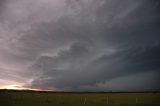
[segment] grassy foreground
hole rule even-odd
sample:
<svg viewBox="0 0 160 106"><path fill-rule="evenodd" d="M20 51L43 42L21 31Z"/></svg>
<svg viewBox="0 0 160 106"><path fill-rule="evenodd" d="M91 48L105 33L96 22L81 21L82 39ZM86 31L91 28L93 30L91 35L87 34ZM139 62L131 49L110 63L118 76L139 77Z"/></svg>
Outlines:
<svg viewBox="0 0 160 106"><path fill-rule="evenodd" d="M49 93L31 92L0 92L0 106L160 106L160 93Z"/></svg>

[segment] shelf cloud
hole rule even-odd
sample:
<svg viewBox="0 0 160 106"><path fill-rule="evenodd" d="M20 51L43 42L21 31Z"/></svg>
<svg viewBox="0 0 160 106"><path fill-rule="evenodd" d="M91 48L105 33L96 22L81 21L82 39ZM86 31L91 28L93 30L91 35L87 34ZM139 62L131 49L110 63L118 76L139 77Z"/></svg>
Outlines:
<svg viewBox="0 0 160 106"><path fill-rule="evenodd" d="M99 0L101 1L93 0L1 0L0 3L0 72L1 70L0 79L0 85L5 85L5 82L12 82L23 83L23 87L35 89L53 90L72 91L155 91L160 90L160 86L159 85L160 81L159 77L160 73L160 18L160 2L151 0Z"/></svg>

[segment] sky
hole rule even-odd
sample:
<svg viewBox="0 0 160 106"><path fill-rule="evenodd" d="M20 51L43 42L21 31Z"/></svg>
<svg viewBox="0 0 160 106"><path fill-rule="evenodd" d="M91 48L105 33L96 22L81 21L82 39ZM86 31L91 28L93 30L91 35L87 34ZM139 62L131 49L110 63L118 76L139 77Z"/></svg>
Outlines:
<svg viewBox="0 0 160 106"><path fill-rule="evenodd" d="M160 0L0 0L0 89L7 88L22 89L20 88L61 91L160 91L160 31Z"/></svg>

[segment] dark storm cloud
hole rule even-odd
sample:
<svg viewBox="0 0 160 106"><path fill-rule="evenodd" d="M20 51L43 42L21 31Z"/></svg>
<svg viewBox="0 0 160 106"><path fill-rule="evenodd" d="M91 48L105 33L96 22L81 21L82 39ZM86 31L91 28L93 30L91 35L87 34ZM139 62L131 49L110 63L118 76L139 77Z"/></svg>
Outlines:
<svg viewBox="0 0 160 106"><path fill-rule="evenodd" d="M149 0L115 0L117 1L109 0L103 0L99 1L95 0L70 0L54 1L54 2L46 0L46 2L40 0L39 3L30 0L26 2L24 0L20 1L16 0L16 3L12 3L15 5L8 6L8 10L13 9L12 11L5 11L12 13L3 15L3 17L7 17L6 23L2 22L5 27L0 27L0 30L3 36L1 42L6 45L0 48L3 50L0 56L4 61L10 65L12 63L13 67L19 67L18 72L15 73L15 76L21 75L28 77L28 80L25 86L34 88L47 89L72 90L91 90L95 91L100 90L106 91L111 90L160 90L158 74L160 69L159 53L160 55L160 16L158 13L160 6L160 2ZM18 7L21 11L18 12L17 8L17 4L25 5ZM29 8L31 2L33 6L30 10ZM12 32L14 36L9 36ZM0 62L4 68L4 63ZM6 41L12 41L7 44ZM20 69L24 68L21 73ZM20 14L20 18L16 16ZM135 83L133 87L131 83ZM11 57L7 58L9 54ZM119 85L120 82L122 86ZM53 4L57 3L57 5Z"/></svg>
<svg viewBox="0 0 160 106"><path fill-rule="evenodd" d="M51 86L53 85L49 85L53 83L55 87L61 88L70 87L74 90L82 90L78 87L89 86L94 86L95 84L102 83L112 80L116 78L128 76L138 74L144 72L142 73L154 72L159 75L159 62L159 46L157 47L146 48L148 49L143 51L142 52L141 48L135 49L135 51L131 52L129 52L133 50L122 51L109 56L105 56L105 55L97 59L90 64L87 64L87 66L84 65L78 68L74 69L75 66L80 64L81 63L76 64L75 62L77 62L76 57L73 57L67 56L67 52L65 57L60 60L61 62L56 61L53 57L52 60L57 62L51 62L53 63L61 64L60 66L64 66L65 60L67 65L69 64L73 65L69 67L66 69L59 70L55 68L58 66L51 65L53 66L51 67L56 69L48 70L49 66L47 65L46 69L44 69L43 75L44 77L34 81L35 84L42 84L42 86ZM151 85L154 86L159 89L158 82L158 77L152 77L151 81ZM141 74L142 79L146 77ZM146 88L142 87L141 87L140 91ZM46 61L43 61L42 65L44 65ZM148 87L152 90L154 90L154 88L150 87ZM66 58L71 59L67 61L66 62ZM74 63L71 63L71 60L73 61L74 58ZM141 85L148 83L149 82L145 82ZM51 77L47 80L46 77ZM153 82L152 79L156 81L157 82ZM88 58L84 59L87 60L87 59ZM99 89L98 86L97 89ZM96 90L96 88L93 89Z"/></svg>
<svg viewBox="0 0 160 106"><path fill-rule="evenodd" d="M65 36L72 39L72 41L82 42L86 42L83 49L76 46L77 50L72 48L78 43L73 43L68 49L61 52L56 56L43 56L38 59L36 63L37 68L42 70L40 77L32 82L32 86L41 87L46 86L50 87L54 86L54 87L62 89L81 90L85 90L85 88L88 90L98 90L100 86L94 86L100 83L104 83L117 78L122 77L133 75L140 73L154 72L159 75L159 68L160 64L159 59L159 52L160 48L159 43L160 38L159 36L160 32L159 30L160 26L159 22L159 14L156 13L159 8L159 2L143 1L133 1L128 0L124 2L120 1L103 1L103 3L98 2L97 1L95 5L92 1L85 2L81 1L69 1L68 3L72 8L76 9L76 5L84 7L77 10L80 12L74 17L67 16L63 19L62 17L56 24L60 26L56 32L60 32L58 36ZM154 90L155 87L159 88L157 84L158 78L151 77L150 79L152 83L150 89L150 90ZM134 90L141 90L146 89L142 87L139 87ZM140 77L146 78L145 74L140 74ZM90 50L84 47L89 46ZM142 81L144 86L147 83ZM129 86L128 82L125 87ZM43 65L40 67L39 65Z"/></svg>

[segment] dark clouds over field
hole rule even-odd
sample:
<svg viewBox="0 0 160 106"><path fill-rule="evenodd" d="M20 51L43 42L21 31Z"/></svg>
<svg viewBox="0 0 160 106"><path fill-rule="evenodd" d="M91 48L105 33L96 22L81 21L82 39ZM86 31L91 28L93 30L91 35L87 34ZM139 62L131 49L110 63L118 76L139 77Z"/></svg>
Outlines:
<svg viewBox="0 0 160 106"><path fill-rule="evenodd" d="M13 81L19 83L23 83L25 87L43 89L81 91L99 91L136 90L160 90L159 82L160 83L160 35L160 4L159 0L1 0L0 3L0 72L1 70L0 78L0 82L5 85L5 81Z"/></svg>

